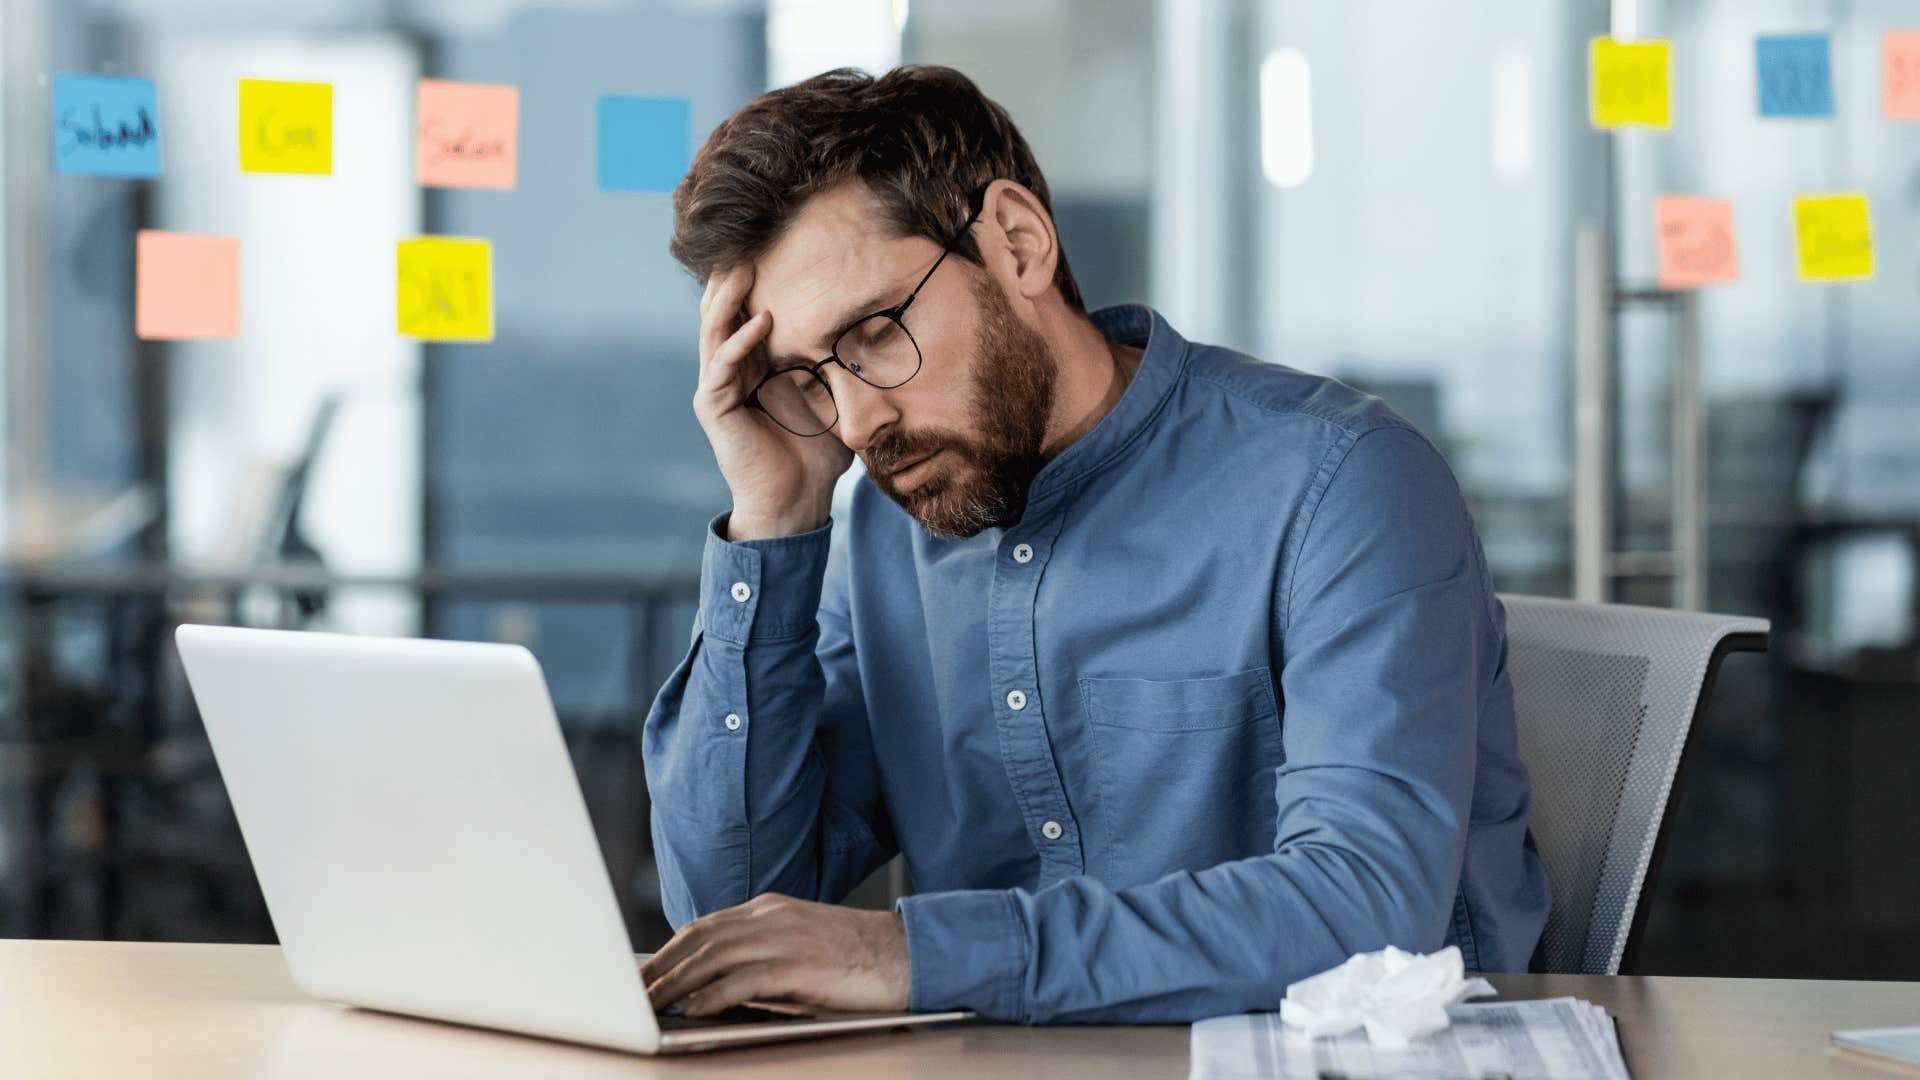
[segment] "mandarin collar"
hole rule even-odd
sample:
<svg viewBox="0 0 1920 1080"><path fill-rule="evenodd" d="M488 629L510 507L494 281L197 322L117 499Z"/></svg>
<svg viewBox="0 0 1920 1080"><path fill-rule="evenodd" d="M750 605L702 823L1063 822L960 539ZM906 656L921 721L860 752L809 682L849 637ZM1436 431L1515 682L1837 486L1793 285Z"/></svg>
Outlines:
<svg viewBox="0 0 1920 1080"><path fill-rule="evenodd" d="M1110 464L1137 437L1148 429L1160 412L1188 362L1188 343L1159 313L1144 304L1124 304L1093 311L1089 317L1105 338L1119 344L1145 347L1141 361L1119 402L1088 431L1043 467L1030 484L1026 515L1044 510Z"/></svg>

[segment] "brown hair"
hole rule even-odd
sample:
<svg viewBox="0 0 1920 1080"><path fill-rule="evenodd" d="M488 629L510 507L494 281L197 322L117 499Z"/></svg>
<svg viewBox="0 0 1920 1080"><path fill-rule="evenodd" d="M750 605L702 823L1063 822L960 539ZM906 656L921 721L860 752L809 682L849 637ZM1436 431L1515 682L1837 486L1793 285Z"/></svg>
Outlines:
<svg viewBox="0 0 1920 1080"><path fill-rule="evenodd" d="M711 133L673 194L675 221L670 254L704 283L713 273L755 258L771 246L810 197L854 177L866 183L895 236L922 236L944 245L974 210L968 202L996 178L1021 183L1052 213L1047 184L1025 140L1006 112L962 73L944 66L907 64L876 77L852 68L836 69L761 95L723 122ZM1084 311L1084 302L1061 251L1054 281L1069 306ZM978 264L978 248L969 234L955 246L954 253Z"/></svg>

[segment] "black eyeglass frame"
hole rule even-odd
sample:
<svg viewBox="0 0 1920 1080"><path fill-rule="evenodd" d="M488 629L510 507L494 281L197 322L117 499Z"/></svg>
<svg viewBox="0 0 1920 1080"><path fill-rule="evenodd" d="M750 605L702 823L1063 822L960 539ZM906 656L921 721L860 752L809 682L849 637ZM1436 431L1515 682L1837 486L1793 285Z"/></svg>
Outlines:
<svg viewBox="0 0 1920 1080"><path fill-rule="evenodd" d="M835 337L828 356L810 365L798 364L772 371L761 378L747 396L745 404L760 411L784 430L800 438L818 437L832 430L838 421L837 401L834 406L834 419L819 431L808 433L797 432L779 420L760 400L760 392L770 381L797 371L805 371L825 389L831 401L833 389L819 373L827 365L836 364L861 381L878 389L889 390L903 386L918 374L924 364L924 356L917 341L904 323L904 315L933 274L966 235L983 211L985 188L974 198L975 205L965 223L944 246L940 255L915 286L906 299L897 305L865 314L849 322ZM873 319L885 317L894 323L914 348L916 359L913 371L904 378L889 385L874 382L861 374L858 363L850 364L838 357L838 347L847 334Z"/></svg>

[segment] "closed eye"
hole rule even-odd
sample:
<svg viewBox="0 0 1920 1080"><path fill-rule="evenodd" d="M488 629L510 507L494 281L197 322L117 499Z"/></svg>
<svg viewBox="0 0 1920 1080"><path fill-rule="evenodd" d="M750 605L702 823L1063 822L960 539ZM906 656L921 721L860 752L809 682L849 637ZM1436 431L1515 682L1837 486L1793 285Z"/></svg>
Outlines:
<svg viewBox="0 0 1920 1080"><path fill-rule="evenodd" d="M899 327L892 319L884 317L875 317L867 320L859 327L859 338L863 344L870 346L883 346L895 338L899 332Z"/></svg>

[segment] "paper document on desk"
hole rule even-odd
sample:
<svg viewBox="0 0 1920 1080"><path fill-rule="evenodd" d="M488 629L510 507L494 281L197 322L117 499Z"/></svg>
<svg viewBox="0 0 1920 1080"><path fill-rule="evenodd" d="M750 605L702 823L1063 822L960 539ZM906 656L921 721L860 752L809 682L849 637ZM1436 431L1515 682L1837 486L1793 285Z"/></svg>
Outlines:
<svg viewBox="0 0 1920 1080"><path fill-rule="evenodd" d="M1442 1080L1501 1076L1502 1080L1629 1080L1613 1020L1599 1007L1573 997L1533 1001L1460 1004L1447 1008L1452 1026L1397 1050L1373 1046L1362 1029L1341 1036L1314 1038L1283 1025L1274 1012L1204 1019L1191 1027L1191 1080L1320 1080L1327 1077L1355 1080L1384 1077Z"/></svg>

